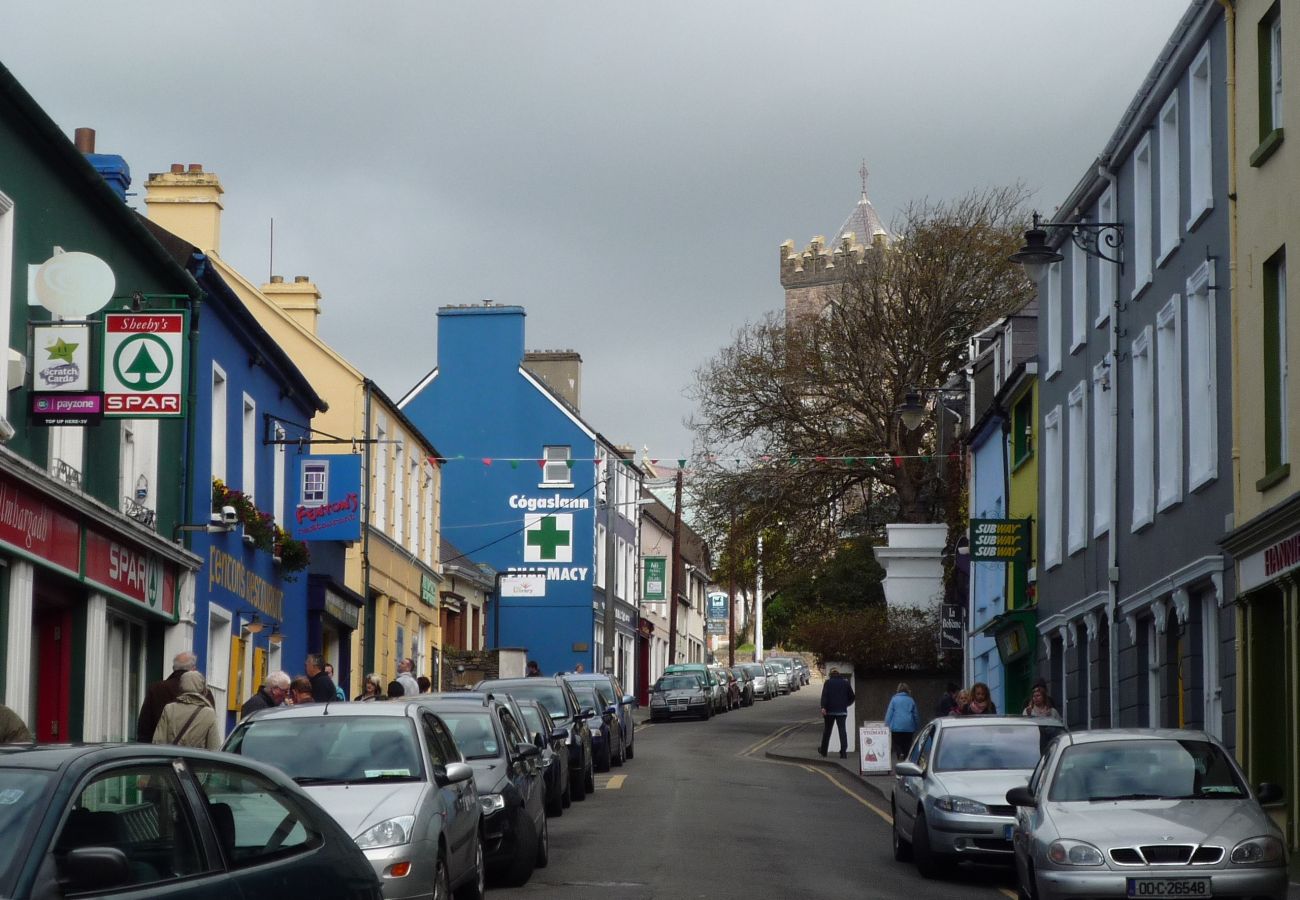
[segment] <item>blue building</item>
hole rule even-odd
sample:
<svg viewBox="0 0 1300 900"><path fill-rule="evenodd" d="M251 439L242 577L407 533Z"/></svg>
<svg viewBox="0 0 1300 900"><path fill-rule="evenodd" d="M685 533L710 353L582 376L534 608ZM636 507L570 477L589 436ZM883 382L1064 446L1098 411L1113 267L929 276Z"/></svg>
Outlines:
<svg viewBox="0 0 1300 900"><path fill-rule="evenodd" d="M988 685L991 697L999 710L1006 710L1006 700L1003 688L1003 668L994 637L985 633L987 626L1006 609L1006 563L971 561L970 606L967 613L968 631L966 685L982 682ZM1007 484L1004 428L1005 418L994 404L977 423L970 439L971 462L970 513L973 519L1007 519Z"/></svg>
<svg viewBox="0 0 1300 900"><path fill-rule="evenodd" d="M486 622L488 647L525 647L545 672L571 670L581 663L590 671L604 669L606 586L613 584L616 642L610 650L615 670L629 691L633 690L637 628L636 600L640 473L629 456L602 437L579 415L580 359L575 353L525 353L525 311L521 306L486 305L444 307L438 310L437 366L399 402L399 407L441 450L446 460L443 485L443 529L469 554L500 572L523 568L545 571L545 597L500 597Z"/></svg>

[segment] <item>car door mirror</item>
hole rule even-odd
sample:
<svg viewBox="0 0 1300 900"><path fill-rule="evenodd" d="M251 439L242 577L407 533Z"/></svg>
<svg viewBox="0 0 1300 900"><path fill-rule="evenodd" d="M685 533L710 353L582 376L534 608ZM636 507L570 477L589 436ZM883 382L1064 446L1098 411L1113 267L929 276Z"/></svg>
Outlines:
<svg viewBox="0 0 1300 900"><path fill-rule="evenodd" d="M443 779L446 784L454 784L472 780L473 776L473 770L468 764L461 762L454 762L446 765L443 769Z"/></svg>
<svg viewBox="0 0 1300 900"><path fill-rule="evenodd" d="M1006 802L1011 805L1017 807L1025 807L1032 808L1037 807L1037 800L1026 784L1008 790L1005 796Z"/></svg>
<svg viewBox="0 0 1300 900"><path fill-rule="evenodd" d="M894 771L896 775L910 777L923 777L923 770L915 763L906 761L902 761L895 764Z"/></svg>
<svg viewBox="0 0 1300 900"><path fill-rule="evenodd" d="M67 853L60 868L64 889L69 892L110 889L127 883L132 879L129 864L124 852L117 848L102 846L92 846L73 849Z"/></svg>
<svg viewBox="0 0 1300 900"><path fill-rule="evenodd" d="M582 708L575 718L576 721L584 721L593 718L596 714L594 708Z"/></svg>
<svg viewBox="0 0 1300 900"><path fill-rule="evenodd" d="M567 743L569 735L567 728L556 728L551 733L551 739Z"/></svg>
<svg viewBox="0 0 1300 900"><path fill-rule="evenodd" d="M622 699L622 705L631 705L635 708L637 704L637 700L633 695L627 694Z"/></svg>
<svg viewBox="0 0 1300 900"><path fill-rule="evenodd" d="M538 747L530 743L522 742L516 745L516 755L522 759L531 759L539 756L541 751Z"/></svg>
<svg viewBox="0 0 1300 900"><path fill-rule="evenodd" d="M1256 796L1259 803L1263 805L1277 803L1283 800L1284 793L1282 787L1274 783L1267 782L1263 782L1258 785L1256 792Z"/></svg>
<svg viewBox="0 0 1300 900"><path fill-rule="evenodd" d="M533 741L534 745L540 749L545 748L546 742L543 736L540 732L534 733Z"/></svg>

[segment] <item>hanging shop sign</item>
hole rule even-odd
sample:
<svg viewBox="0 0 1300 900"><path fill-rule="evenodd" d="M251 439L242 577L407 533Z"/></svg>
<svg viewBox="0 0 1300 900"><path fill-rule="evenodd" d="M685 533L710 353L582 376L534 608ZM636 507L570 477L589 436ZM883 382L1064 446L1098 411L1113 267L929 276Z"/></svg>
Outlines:
<svg viewBox="0 0 1300 900"><path fill-rule="evenodd" d="M358 541L361 534L360 504L361 478L361 456L357 454L300 455L298 479L299 495L290 522L290 534L297 540L326 541Z"/></svg>
<svg viewBox="0 0 1300 900"><path fill-rule="evenodd" d="M642 598L643 602L666 602L666 567L667 561L665 557L644 557L643 562L643 585Z"/></svg>
<svg viewBox="0 0 1300 900"><path fill-rule="evenodd" d="M433 607L438 606L438 595L437 582L422 572L421 575L421 581L420 600L426 605Z"/></svg>
<svg viewBox="0 0 1300 900"><path fill-rule="evenodd" d="M943 604L941 608L940 623L940 650L961 650L963 646L963 635L962 610L960 605L954 604Z"/></svg>
<svg viewBox="0 0 1300 900"><path fill-rule="evenodd" d="M1022 561L1028 558L1030 528L1028 519L970 519L970 558L974 561Z"/></svg>
<svg viewBox="0 0 1300 900"><path fill-rule="evenodd" d="M729 617L728 609L729 603L729 598L728 594L720 592L712 592L707 595L707 617L711 620L721 620L725 622Z"/></svg>
<svg viewBox="0 0 1300 900"><path fill-rule="evenodd" d="M31 424L41 426L52 426L71 425L75 426L98 425L102 419L103 411L103 395L95 392L69 393L31 392L29 396L31 405L29 412L29 420Z"/></svg>
<svg viewBox="0 0 1300 900"><path fill-rule="evenodd" d="M89 325L33 325L32 332L33 366L31 390L39 392L85 392L90 389L91 341Z"/></svg>
<svg viewBox="0 0 1300 900"><path fill-rule="evenodd" d="M187 332L187 314L183 312L111 313L104 315L103 385L106 416L121 418L179 418L185 415L184 400L186 364L185 339Z"/></svg>

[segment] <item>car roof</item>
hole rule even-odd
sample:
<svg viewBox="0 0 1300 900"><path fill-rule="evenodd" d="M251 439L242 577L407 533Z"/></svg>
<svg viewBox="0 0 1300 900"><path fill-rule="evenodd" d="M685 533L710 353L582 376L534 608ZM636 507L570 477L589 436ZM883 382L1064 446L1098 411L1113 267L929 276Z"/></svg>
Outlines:
<svg viewBox="0 0 1300 900"><path fill-rule="evenodd" d="M104 763L143 758L177 758L206 761L227 765L242 766L272 777L280 783L292 783L279 769L245 756L166 744L125 743L32 744L0 746L0 768L20 768L56 771L74 767L84 770Z"/></svg>
<svg viewBox="0 0 1300 900"><path fill-rule="evenodd" d="M1115 728L1117 729L1097 729L1072 733L1070 743L1077 744L1122 741L1167 740L1186 740L1207 741L1212 740L1206 732L1186 729Z"/></svg>
<svg viewBox="0 0 1300 900"><path fill-rule="evenodd" d="M332 716L355 717L399 717L406 716L408 707L416 701L396 697L394 700L359 703L333 702L328 704L322 703L314 703L275 707L257 711L254 715L244 720L271 718L308 718Z"/></svg>
<svg viewBox="0 0 1300 900"><path fill-rule="evenodd" d="M611 676L604 673L564 673L561 677L566 680L573 681L597 680L606 681L610 680Z"/></svg>
<svg viewBox="0 0 1300 900"><path fill-rule="evenodd" d="M471 693L484 693L478 689L478 685L490 685L494 687L501 685L544 683L548 682L555 683L563 680L565 676L560 675L548 676L538 676L482 679Z"/></svg>
<svg viewBox="0 0 1300 900"><path fill-rule="evenodd" d="M956 727L971 727L981 725L1006 726L1030 724L1063 727L1064 723L1059 718L1049 717L1029 717L1018 715L1001 715L997 714L985 715L977 715L947 716L939 717L933 720L944 729Z"/></svg>

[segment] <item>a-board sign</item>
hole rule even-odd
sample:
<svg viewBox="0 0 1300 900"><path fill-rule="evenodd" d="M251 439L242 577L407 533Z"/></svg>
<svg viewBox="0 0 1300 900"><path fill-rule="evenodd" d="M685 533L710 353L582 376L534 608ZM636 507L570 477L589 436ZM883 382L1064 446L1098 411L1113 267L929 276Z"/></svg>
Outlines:
<svg viewBox="0 0 1300 900"><path fill-rule="evenodd" d="M891 737L889 729L884 722L864 722L859 728L858 748L861 774L888 774L892 771L891 760Z"/></svg>

